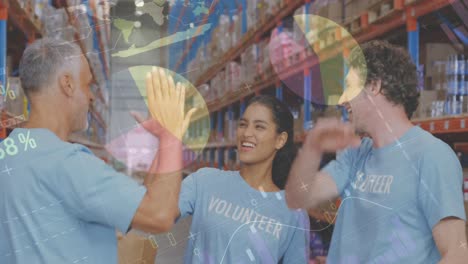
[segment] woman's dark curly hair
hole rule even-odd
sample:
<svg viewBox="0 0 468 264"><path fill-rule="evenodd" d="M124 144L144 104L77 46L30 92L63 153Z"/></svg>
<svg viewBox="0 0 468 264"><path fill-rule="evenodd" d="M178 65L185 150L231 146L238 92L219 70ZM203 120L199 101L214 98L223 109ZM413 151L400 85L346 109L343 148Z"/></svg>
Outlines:
<svg viewBox="0 0 468 264"><path fill-rule="evenodd" d="M392 45L385 41L374 40L354 48L350 55L348 64L351 68L358 69L362 80L366 80L365 85L367 85L374 81L381 80L381 93L391 102L403 106L409 119L418 107L419 92L417 89L417 74L416 67L409 55L403 48ZM367 77L366 74L366 63L367 65Z"/></svg>
<svg viewBox="0 0 468 264"><path fill-rule="evenodd" d="M289 173L291 167L297 153L297 149L294 140L294 121L293 116L289 109L285 104L274 97L269 95L260 95L255 97L254 97L248 102L247 107L256 103L264 106L271 110L273 120L277 127L276 132L279 134L283 132L286 132L288 136L284 146L276 152L273 162L272 171L272 180L279 189L283 190L285 186Z"/></svg>

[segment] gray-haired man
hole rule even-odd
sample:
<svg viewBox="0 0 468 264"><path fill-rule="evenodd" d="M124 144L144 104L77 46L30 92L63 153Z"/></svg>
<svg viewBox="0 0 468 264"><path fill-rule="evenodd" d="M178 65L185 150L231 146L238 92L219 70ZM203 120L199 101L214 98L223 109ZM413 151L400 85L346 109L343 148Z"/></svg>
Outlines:
<svg viewBox="0 0 468 264"><path fill-rule="evenodd" d="M42 38L26 48L20 64L20 76L24 90L31 104L30 118L24 128L15 129L0 147L6 151L5 159L0 160L0 166L11 168L10 174L0 174L0 263L117 263L117 245L115 229L125 232L131 227L154 233L169 231L178 212L178 199L181 177L181 135L174 135L175 128L181 130L182 122L173 123L184 119L183 111L169 111L171 118L163 113L156 117L159 122L153 131L160 138L159 166L153 166L156 180L144 187L111 169L82 145L66 143L69 134L87 128L87 112L94 99L89 87L94 81L87 61L77 45ZM171 78L166 76L162 71L155 70L147 77L148 95L164 94L164 98L152 97L148 105L154 114L154 106L171 104L172 108L183 107L183 102L174 99L182 92L176 89ZM23 136L35 139L37 147L26 150L16 145Z"/></svg>

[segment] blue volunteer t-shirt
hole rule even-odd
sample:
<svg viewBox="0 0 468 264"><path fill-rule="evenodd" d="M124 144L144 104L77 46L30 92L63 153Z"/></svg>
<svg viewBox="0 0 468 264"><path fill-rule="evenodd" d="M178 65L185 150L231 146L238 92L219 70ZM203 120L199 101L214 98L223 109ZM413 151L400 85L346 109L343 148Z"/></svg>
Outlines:
<svg viewBox="0 0 468 264"><path fill-rule="evenodd" d="M335 181L342 198L327 261L331 264L392 263L422 263L426 264L437 263L441 257L432 235L432 229L443 218L451 216L466 220L462 192L462 169L456 156L449 146L429 133L416 126L410 129L397 142L381 148L374 148L372 140L364 137L359 148L345 150L337 156L336 160L328 164L324 169Z"/></svg>
<svg viewBox="0 0 468 264"><path fill-rule="evenodd" d="M15 147L7 148L13 140L18 152L14 155L6 155L0 162L0 198L0 263L28 264L33 263L58 264L67 263L117 263L117 242L115 228L125 233L128 229L132 219L145 193L146 189L127 177L116 172L95 156L84 146L61 141L55 134L45 129L16 129L9 135L10 140L5 140L0 144L0 148L11 154L15 153ZM29 132L29 139L35 140L36 148L29 146L26 150L19 137L25 141Z"/></svg>
<svg viewBox="0 0 468 264"><path fill-rule="evenodd" d="M219 264L224 263L278 263L282 258L284 263L308 263L309 227L309 220L304 211L293 211L288 208L284 199L284 191L276 192L261 192L248 185L237 171L222 171L217 169L205 168L190 175L183 181L179 205L182 218L193 214L189 238L185 256L185 263Z"/></svg>

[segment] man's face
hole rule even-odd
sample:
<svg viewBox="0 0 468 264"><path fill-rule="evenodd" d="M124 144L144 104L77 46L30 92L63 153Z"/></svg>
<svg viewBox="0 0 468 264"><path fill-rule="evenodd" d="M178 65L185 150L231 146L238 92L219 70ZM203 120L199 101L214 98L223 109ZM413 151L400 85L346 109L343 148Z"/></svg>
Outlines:
<svg viewBox="0 0 468 264"><path fill-rule="evenodd" d="M368 97L366 89L364 87L364 83L361 79L356 69L351 68L348 73L345 79L345 90L339 100L339 104L345 107L348 113L349 119L351 123L354 127L357 132L366 132L367 122L366 120L370 117L370 112L373 108L373 104Z"/></svg>
<svg viewBox="0 0 468 264"><path fill-rule="evenodd" d="M81 55L80 60L79 78L74 80L74 84L77 89L75 89L74 100L75 109L74 114L74 124L73 131L82 131L87 129L88 125L88 113L90 106L94 100L94 97L91 91L90 86L94 83L93 77L91 73L89 65L85 57Z"/></svg>

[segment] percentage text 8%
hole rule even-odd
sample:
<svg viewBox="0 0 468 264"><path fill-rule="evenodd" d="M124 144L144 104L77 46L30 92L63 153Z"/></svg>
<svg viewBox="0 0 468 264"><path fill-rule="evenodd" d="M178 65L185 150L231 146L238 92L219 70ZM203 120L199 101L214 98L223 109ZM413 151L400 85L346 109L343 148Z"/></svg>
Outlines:
<svg viewBox="0 0 468 264"><path fill-rule="evenodd" d="M18 147L15 143L14 139L9 137L3 141L4 148L0 148L0 160L4 158L5 156L6 155L13 156L18 154ZM26 134L26 135L22 133L18 134L18 138L19 142L23 145L23 150L27 152L28 148L34 149L38 146L37 145L34 139L30 138L30 134L29 130Z"/></svg>

